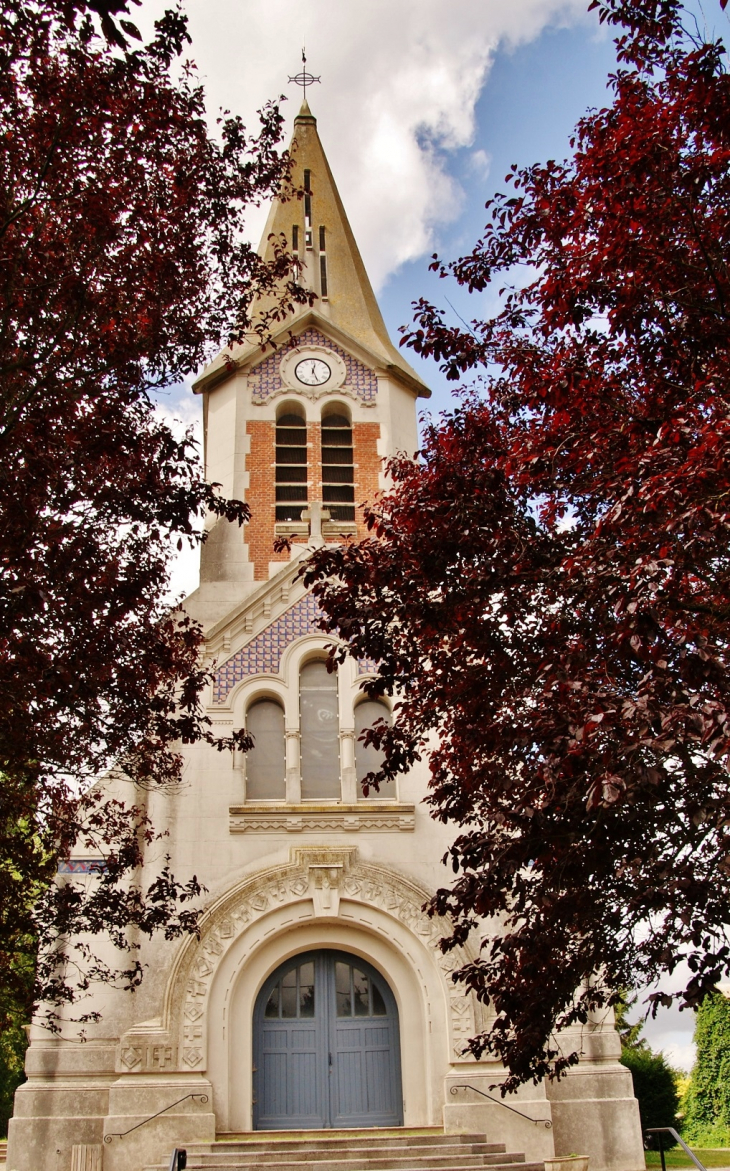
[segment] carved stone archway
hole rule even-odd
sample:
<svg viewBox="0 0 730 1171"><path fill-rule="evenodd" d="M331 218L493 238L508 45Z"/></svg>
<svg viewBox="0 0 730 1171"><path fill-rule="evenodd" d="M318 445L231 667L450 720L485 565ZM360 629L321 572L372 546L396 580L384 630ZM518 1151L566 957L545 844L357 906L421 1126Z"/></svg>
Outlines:
<svg viewBox="0 0 730 1171"><path fill-rule="evenodd" d="M437 942L449 931L446 921L428 917L421 908L430 896L427 891L389 868L359 861L357 847L293 847L288 865L267 868L245 879L216 902L201 918L200 939L186 941L168 984L162 1021L138 1025L120 1040L118 1070L133 1073L164 1069L201 1073L206 1070L208 997L217 970L232 944L256 922L277 909L310 903L312 920L338 917L341 901L377 908L403 927L424 946L442 978L450 1022L450 1045L452 1060L464 1060L464 1046L477 1029L480 1006L449 975L470 958L463 947L444 955Z"/></svg>

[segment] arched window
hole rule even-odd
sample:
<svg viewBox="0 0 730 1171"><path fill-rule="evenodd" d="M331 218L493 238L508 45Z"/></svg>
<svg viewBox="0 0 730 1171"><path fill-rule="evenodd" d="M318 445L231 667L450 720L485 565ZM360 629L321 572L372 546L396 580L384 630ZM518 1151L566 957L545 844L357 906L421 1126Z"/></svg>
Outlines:
<svg viewBox="0 0 730 1171"><path fill-rule="evenodd" d="M368 773L375 772L381 767L384 755L382 751L371 745L366 746L359 738L362 733L380 720L385 720L387 724L391 725L391 714L386 705L377 701L367 700L360 703L355 709L354 715L355 729L355 758L359 797L363 798L362 783ZM368 798L394 798L396 795L394 779L380 784L379 792L370 787L368 794Z"/></svg>
<svg viewBox="0 0 730 1171"><path fill-rule="evenodd" d="M286 791L285 727L284 712L278 703L270 700L260 700L250 707L246 716L246 728L253 738L254 746L246 755L246 796L248 800L285 800Z"/></svg>
<svg viewBox="0 0 730 1171"><path fill-rule="evenodd" d="M287 407L277 420L276 429L276 523L300 522L302 510L307 506L307 436L305 419L291 407Z"/></svg>
<svg viewBox="0 0 730 1171"><path fill-rule="evenodd" d="M341 798L339 743L339 729L337 683L337 673L328 673L325 661L314 661L303 665L300 674L301 765L301 794L303 799Z"/></svg>
<svg viewBox="0 0 730 1171"><path fill-rule="evenodd" d="M328 508L332 521L355 521L353 450L352 426L350 420L344 412L344 408L338 408L337 413L327 413L322 419L321 446L323 497L324 506Z"/></svg>

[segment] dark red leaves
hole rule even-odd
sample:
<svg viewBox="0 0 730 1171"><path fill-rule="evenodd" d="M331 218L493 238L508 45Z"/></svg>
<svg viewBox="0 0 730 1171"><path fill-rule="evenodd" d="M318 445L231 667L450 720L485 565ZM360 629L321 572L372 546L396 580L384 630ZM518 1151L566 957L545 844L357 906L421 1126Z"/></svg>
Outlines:
<svg viewBox="0 0 730 1171"><path fill-rule="evenodd" d="M61 904L55 888L38 904L58 861L89 834L109 864L95 904L69 879L62 897L82 899L57 927L95 931L117 897L116 938L123 938L125 917L143 930L156 922L172 932L191 928L190 912L178 918L173 905L180 891L171 875L157 898L158 919L141 889L122 897L112 855L137 865L132 847L145 822L135 807L135 788L175 785L181 768L176 741L213 740L200 699L209 677L200 667L201 630L165 606L169 555L176 540L199 542L207 510L240 525L249 514L241 501L225 500L205 481L191 436L177 437L154 409L153 393L181 382L227 339L252 330L248 309L255 294L266 294L271 314L259 324L264 332L301 293L291 279L291 261L282 247L269 265L247 243L243 214L249 201L265 197L287 179L288 160L277 150L282 120L275 106L263 110L259 137L250 139L237 118L222 122L220 143L207 135L203 96L185 69L177 82L168 68L187 40L186 20L174 11L162 17L152 44L127 52L119 27L135 37L124 0L4 0L0 7L0 110L4 135L0 163L0 881L0 983L7 992L23 984L34 962L19 959L39 928L46 944ZM76 800L112 763L124 770L128 810ZM41 984L59 975L45 964L38 973ZM94 33L96 16L115 48Z"/></svg>
<svg viewBox="0 0 730 1171"><path fill-rule="evenodd" d="M563 1072L578 1055L555 1044L555 1031L582 1023L626 986L651 982L687 959L694 974L681 996L696 1005L727 969L730 890L726 861L730 848L730 290L730 89L721 47L688 39L675 0L597 2L601 19L624 27L612 106L586 117L576 129L573 158L514 173L515 197L496 196L488 205L490 220L473 253L448 266L458 283L479 292L520 264L536 274L527 288L506 288L500 313L465 332L446 324L439 309L422 300L407 342L458 380L478 368L481 391L425 433L420 465L399 459L390 466L395 487L371 515L378 540L318 553L308 571L328 621L356 655L380 662L380 675L367 689L398 694L397 721L383 739L391 772L429 753L432 815L461 828L448 856L456 881L436 894L431 910L452 917L452 944L478 938L484 918L499 919L503 928L457 976L495 1011L494 1027L471 1042L473 1053L493 1052L509 1069L508 1085Z"/></svg>

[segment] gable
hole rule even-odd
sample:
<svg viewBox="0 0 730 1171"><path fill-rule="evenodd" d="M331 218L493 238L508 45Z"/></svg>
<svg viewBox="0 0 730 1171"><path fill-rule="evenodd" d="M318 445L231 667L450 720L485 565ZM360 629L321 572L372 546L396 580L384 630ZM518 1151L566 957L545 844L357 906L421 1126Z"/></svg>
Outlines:
<svg viewBox="0 0 730 1171"><path fill-rule="evenodd" d="M338 393L348 395L365 405L374 405L377 397L377 378L373 371L317 329L309 328L296 338L295 345L277 350L267 356L249 375L253 404L261 405L281 394L291 393L290 389L283 381L280 370L282 358L292 348L300 349L309 346L323 347L337 354L344 362L347 372L345 384L338 389Z"/></svg>

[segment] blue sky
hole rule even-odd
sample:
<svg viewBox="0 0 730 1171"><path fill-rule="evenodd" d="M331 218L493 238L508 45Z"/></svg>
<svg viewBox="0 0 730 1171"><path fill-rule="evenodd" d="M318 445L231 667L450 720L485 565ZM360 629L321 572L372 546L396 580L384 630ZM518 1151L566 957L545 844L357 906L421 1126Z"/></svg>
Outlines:
<svg viewBox="0 0 730 1171"><path fill-rule="evenodd" d="M511 165L525 166L535 162L567 157L572 129L589 107L599 108L608 102L607 79L616 66L613 39L591 22L568 28L547 28L537 39L516 48L498 51L475 108L476 132L472 146L444 153L446 165L464 191L463 211L454 223L441 227L433 244L441 257L451 259L468 252L478 239L486 219L484 204L494 192L507 190L504 179ZM418 258L403 265L387 282L380 294L380 301L391 335L396 338L399 326L409 322L411 302L424 294L449 311L446 298L467 322L480 315L479 300L451 282L445 282L428 273L427 258ZM422 361L410 350L407 354L434 392L427 408L435 413L449 408L453 401L453 384L449 384L433 361ZM481 150L489 161L487 176L476 172L471 159Z"/></svg>

